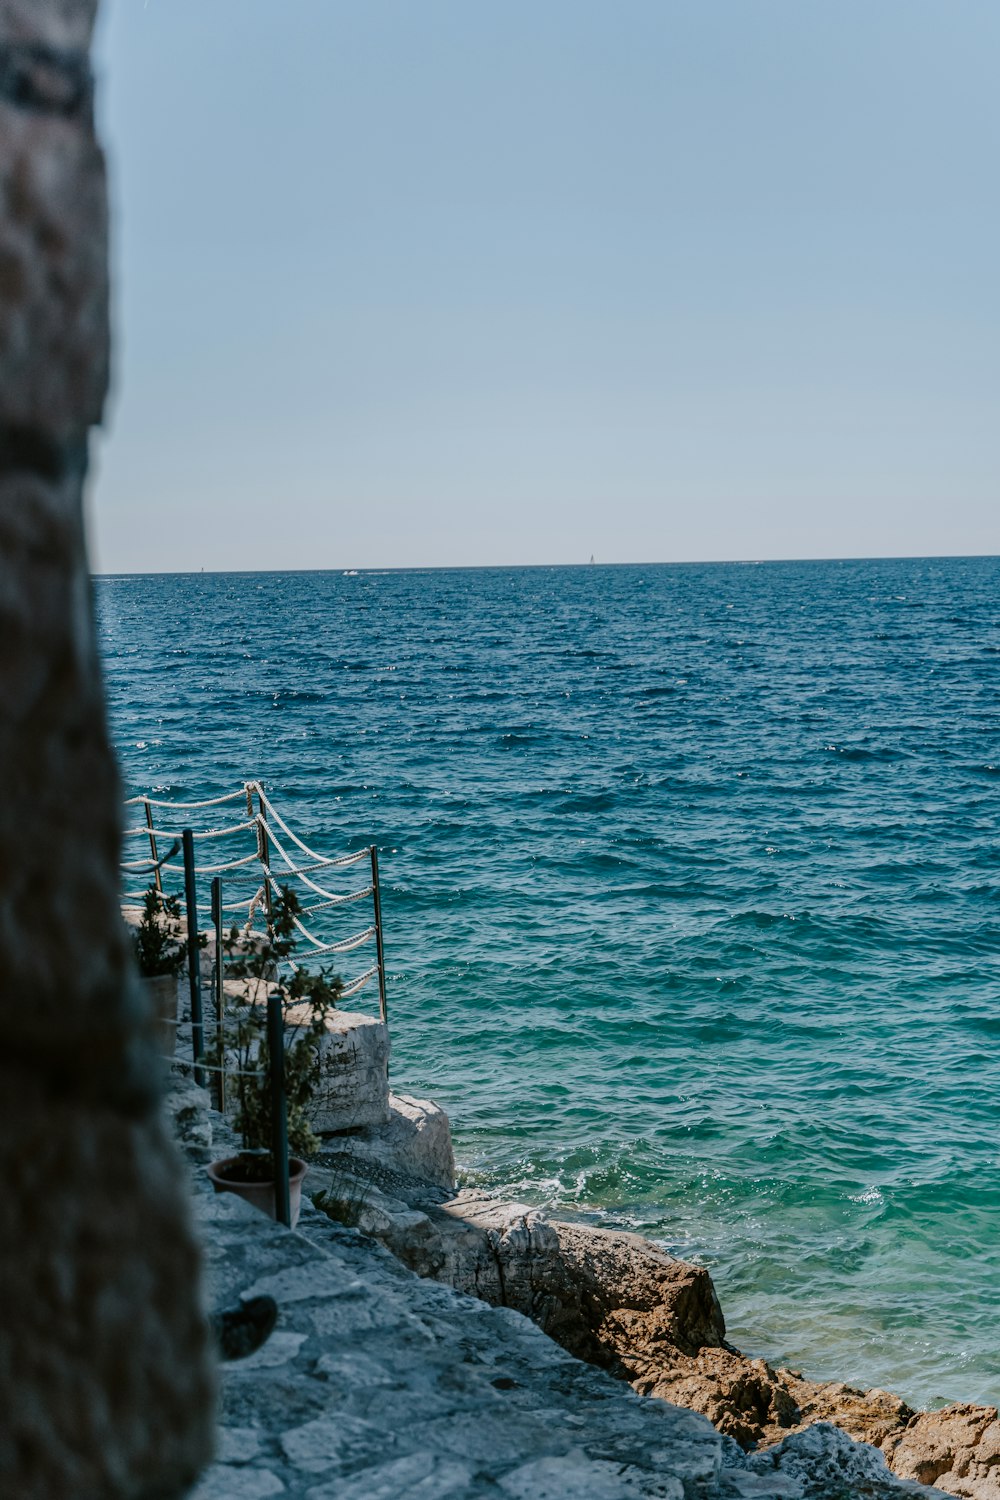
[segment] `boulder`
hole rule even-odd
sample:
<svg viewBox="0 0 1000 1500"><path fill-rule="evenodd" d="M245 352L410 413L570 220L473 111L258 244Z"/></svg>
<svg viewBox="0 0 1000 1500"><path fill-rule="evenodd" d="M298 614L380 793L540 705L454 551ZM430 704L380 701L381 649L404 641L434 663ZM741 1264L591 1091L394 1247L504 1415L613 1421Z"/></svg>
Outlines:
<svg viewBox="0 0 1000 1500"><path fill-rule="evenodd" d="M774 1485L767 1490L768 1496L793 1495L805 1500L901 1500L930 1500L931 1495L939 1493L915 1484L902 1483L890 1473L883 1454L875 1448L852 1440L843 1430L829 1423L819 1423L785 1438L779 1445L744 1459L742 1467Z"/></svg>
<svg viewBox="0 0 1000 1500"><path fill-rule="evenodd" d="M448 1117L443 1108L434 1102L388 1092L388 1118L353 1131L336 1144L359 1163L371 1166L373 1179L380 1170L405 1190L408 1186L418 1199L427 1197L427 1188L438 1189L447 1194L453 1193L455 1182L455 1162Z"/></svg>
<svg viewBox="0 0 1000 1500"><path fill-rule="evenodd" d="M936 1411L921 1412L913 1417L902 1431L888 1435L883 1445L893 1471L903 1477L934 1485L950 1494L974 1500L997 1500L1000 1495L1000 1425L997 1408L954 1403Z"/></svg>

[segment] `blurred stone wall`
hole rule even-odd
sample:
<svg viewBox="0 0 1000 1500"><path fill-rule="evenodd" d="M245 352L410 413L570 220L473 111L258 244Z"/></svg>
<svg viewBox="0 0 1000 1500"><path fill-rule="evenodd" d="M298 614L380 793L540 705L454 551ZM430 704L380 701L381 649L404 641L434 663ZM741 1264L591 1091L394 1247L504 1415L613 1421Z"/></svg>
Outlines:
<svg viewBox="0 0 1000 1500"><path fill-rule="evenodd" d="M108 381L107 214L104 161L93 130L90 46L96 0L0 0L0 1101L0 1411L0 1494L40 1500L182 1495L209 1454L215 1392L199 1292L199 1259L191 1232L183 1177L159 1116L156 1062L147 1049L118 908L120 789L107 735L80 511L90 428L100 422Z"/></svg>

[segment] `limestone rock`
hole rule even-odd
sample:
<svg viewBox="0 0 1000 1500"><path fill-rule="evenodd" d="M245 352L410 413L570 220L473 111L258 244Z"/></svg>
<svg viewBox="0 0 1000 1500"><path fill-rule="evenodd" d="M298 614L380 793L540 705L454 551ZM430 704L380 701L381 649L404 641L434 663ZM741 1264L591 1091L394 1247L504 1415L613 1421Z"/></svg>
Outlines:
<svg viewBox="0 0 1000 1500"><path fill-rule="evenodd" d="M199 1200L218 1251L210 1268L218 1301L269 1292L281 1306L281 1327L258 1354L225 1367L222 1419L228 1434L224 1455L195 1494L213 1500L274 1492L316 1500L420 1500L524 1497L528 1500L894 1500L912 1496L914 1488L893 1480L876 1453L857 1454L842 1433L778 1455L747 1456L696 1413L638 1397L627 1385L573 1359L519 1313L455 1293L451 1288L413 1277L367 1238L332 1227L306 1208L297 1235L259 1217L236 1199L207 1200Z"/></svg>
<svg viewBox="0 0 1000 1500"><path fill-rule="evenodd" d="M897 1396L877 1388L862 1391L840 1382L815 1383L805 1380L800 1374L782 1369L776 1372L798 1409L800 1425L821 1421L831 1421L848 1431L854 1438L878 1447L892 1435L897 1435L914 1417L914 1411Z"/></svg>
<svg viewBox="0 0 1000 1500"><path fill-rule="evenodd" d="M213 1159L213 1132L210 1097L207 1090L195 1084L193 1080L176 1071L170 1074L170 1085L165 1102L165 1112L171 1124L173 1137L181 1145L189 1159L195 1162L206 1163Z"/></svg>
<svg viewBox="0 0 1000 1500"><path fill-rule="evenodd" d="M523 1312L571 1353L629 1380L636 1390L701 1414L742 1449L781 1455L782 1474L814 1465L818 1493L826 1494L841 1451L854 1453L852 1439L869 1446L858 1474L870 1488L846 1491L852 1496L907 1493L887 1477L884 1459L898 1476L973 1500L1000 1500L1000 1425L995 1408L951 1407L940 1412L915 1414L901 1399L878 1389L860 1391L840 1382L810 1382L798 1374L746 1356L726 1343L723 1317L708 1271L669 1257L641 1237L548 1219L543 1212L468 1189L445 1201L429 1186L365 1176L365 1164L345 1158L334 1177L343 1215L390 1250L413 1271L489 1302ZM750 1475L777 1475L777 1468L752 1464L739 1493L756 1493ZM788 1440L807 1433L821 1434L802 1444Z"/></svg>
<svg viewBox="0 0 1000 1500"><path fill-rule="evenodd" d="M359 1157L381 1163L396 1173L420 1183L451 1192L455 1184L455 1162L448 1116L442 1107L433 1102L390 1092L388 1098L389 1116L384 1125L367 1128L352 1140L350 1150Z"/></svg>
<svg viewBox="0 0 1000 1500"><path fill-rule="evenodd" d="M310 1124L319 1135L369 1126L385 1125L389 1120L388 1064L390 1047L387 1026L377 1018L359 1013L332 1011L326 1019L326 1034L320 1048L320 1079L309 1110ZM293 1006L288 1017L295 1021L297 1011Z"/></svg>
<svg viewBox="0 0 1000 1500"><path fill-rule="evenodd" d="M936 1411L918 1413L901 1433L892 1434L883 1445L893 1471L903 1477L934 1485L950 1494L976 1500L997 1500L1000 1495L1000 1425L997 1408L955 1404Z"/></svg>
<svg viewBox="0 0 1000 1500"><path fill-rule="evenodd" d="M791 1492L802 1496L802 1500L833 1500L835 1496L848 1500L902 1500L904 1496L916 1500L929 1500L934 1492L917 1485L901 1484L888 1470L883 1454L871 1446L853 1441L839 1428L827 1423L818 1423L783 1440L781 1444L745 1459L743 1466L752 1473L768 1478L792 1480L798 1488Z"/></svg>
<svg viewBox="0 0 1000 1500"><path fill-rule="evenodd" d="M575 1288L581 1317L585 1318L605 1356L599 1362L616 1364L623 1350L630 1350L638 1361L666 1347L691 1356L706 1346L722 1345L725 1337L725 1321L708 1271L672 1257L638 1235L553 1220L561 1259Z"/></svg>

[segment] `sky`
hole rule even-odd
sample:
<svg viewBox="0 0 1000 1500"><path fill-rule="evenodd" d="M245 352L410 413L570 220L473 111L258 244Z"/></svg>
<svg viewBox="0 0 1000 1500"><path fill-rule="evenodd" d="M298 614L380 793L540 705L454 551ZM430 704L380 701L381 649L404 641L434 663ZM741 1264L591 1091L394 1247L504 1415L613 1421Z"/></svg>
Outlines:
<svg viewBox="0 0 1000 1500"><path fill-rule="evenodd" d="M104 0L94 60L112 191L115 371L105 430L96 438L89 508L93 566L109 572L484 565L1000 553L1000 89L1000 7L995 0L318 0Z"/></svg>

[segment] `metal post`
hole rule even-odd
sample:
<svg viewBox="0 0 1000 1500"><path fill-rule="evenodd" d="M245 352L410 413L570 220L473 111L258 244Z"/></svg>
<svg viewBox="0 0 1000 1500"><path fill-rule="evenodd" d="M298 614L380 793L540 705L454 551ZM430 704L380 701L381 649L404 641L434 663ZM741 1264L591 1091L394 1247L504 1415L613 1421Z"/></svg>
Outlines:
<svg viewBox="0 0 1000 1500"><path fill-rule="evenodd" d="M267 833L266 814L262 791L258 784L258 822L257 826L258 848L258 855L264 869L264 892L268 926L269 930L273 929L273 914L272 893L270 879L267 872L270 868L269 842Z"/></svg>
<svg viewBox="0 0 1000 1500"><path fill-rule="evenodd" d="M155 886L158 896L162 897L162 881L157 849L151 805L148 799L144 799L144 803L146 822L149 834Z"/></svg>
<svg viewBox="0 0 1000 1500"><path fill-rule="evenodd" d="M284 1071L284 1018L281 995L270 994L267 1003L268 1047L270 1071L272 1124L272 1148L276 1217L282 1223L290 1227L291 1223L287 1130L287 1112Z"/></svg>
<svg viewBox="0 0 1000 1500"><path fill-rule="evenodd" d="M203 1074L199 1064L203 1051L203 1034L199 934L195 879L193 835L191 828L184 828L182 832L188 952L188 968L192 1026L192 1043L195 1068L194 1075L195 1081L200 1087L203 1083Z"/></svg>
<svg viewBox="0 0 1000 1500"><path fill-rule="evenodd" d="M221 1114L225 1113L226 1092L225 1083L224 988L222 900L220 877L215 876L211 884L212 919L215 931L216 952L214 978L218 1070L216 1074L217 1086L217 1106Z"/></svg>
<svg viewBox="0 0 1000 1500"><path fill-rule="evenodd" d="M375 925L376 947L379 986L380 1018L383 1023L387 1022L386 992L383 941L380 889L377 848L373 843L370 847Z"/></svg>

